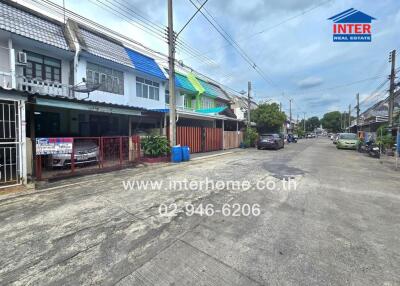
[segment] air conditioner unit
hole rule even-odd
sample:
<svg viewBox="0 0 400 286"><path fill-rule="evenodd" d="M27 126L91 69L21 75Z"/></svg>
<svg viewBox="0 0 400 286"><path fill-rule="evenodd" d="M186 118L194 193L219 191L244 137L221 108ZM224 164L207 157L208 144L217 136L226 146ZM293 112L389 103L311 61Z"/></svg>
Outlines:
<svg viewBox="0 0 400 286"><path fill-rule="evenodd" d="M23 64L23 65L27 64L27 54L24 52L18 52L17 56L17 60L19 64Z"/></svg>

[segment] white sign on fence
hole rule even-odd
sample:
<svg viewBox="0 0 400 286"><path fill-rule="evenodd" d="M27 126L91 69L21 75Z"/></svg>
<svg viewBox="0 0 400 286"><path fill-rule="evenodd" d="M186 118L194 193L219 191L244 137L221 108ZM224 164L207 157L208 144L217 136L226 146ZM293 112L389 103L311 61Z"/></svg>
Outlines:
<svg viewBox="0 0 400 286"><path fill-rule="evenodd" d="M73 138L36 138L36 155L41 155L62 154L70 154L72 153L73 143Z"/></svg>

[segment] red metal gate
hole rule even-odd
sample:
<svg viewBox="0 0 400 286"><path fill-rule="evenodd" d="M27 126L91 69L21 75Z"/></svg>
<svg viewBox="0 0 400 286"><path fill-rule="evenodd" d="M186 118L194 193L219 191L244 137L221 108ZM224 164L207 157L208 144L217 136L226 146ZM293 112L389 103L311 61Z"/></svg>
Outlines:
<svg viewBox="0 0 400 286"><path fill-rule="evenodd" d="M51 179L70 176L76 173L96 173L100 169L116 169L128 166L140 160L141 156L140 141L140 136L117 136L113 137L76 137L72 138L72 153L48 155L36 155L36 176L38 180L45 179Z"/></svg>
<svg viewBox="0 0 400 286"><path fill-rule="evenodd" d="M206 152L220 150L222 149L222 129L220 128L204 128L205 136L204 151Z"/></svg>
<svg viewBox="0 0 400 286"><path fill-rule="evenodd" d="M177 144L183 146L189 146L191 154L192 153L207 152L211 151L222 150L222 128L189 127L183 126L177 126ZM169 138L169 131L167 128L167 137Z"/></svg>
<svg viewBox="0 0 400 286"><path fill-rule="evenodd" d="M179 144L182 146L189 146L190 150L191 153L195 153L202 152L202 131L201 127L184 127L178 126L177 129L177 144Z"/></svg>

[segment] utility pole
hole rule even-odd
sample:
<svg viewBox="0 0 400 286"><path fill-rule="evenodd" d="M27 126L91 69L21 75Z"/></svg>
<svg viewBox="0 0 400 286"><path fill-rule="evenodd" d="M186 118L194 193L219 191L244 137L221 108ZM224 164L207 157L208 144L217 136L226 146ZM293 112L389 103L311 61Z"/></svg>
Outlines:
<svg viewBox="0 0 400 286"><path fill-rule="evenodd" d="M303 117L304 115L303 120L303 130L305 134L306 128L306 112L303 112Z"/></svg>
<svg viewBox="0 0 400 286"><path fill-rule="evenodd" d="M359 118L360 114L358 113L360 113L359 102L359 94L358 92L356 96L357 102L356 108L357 116L356 121L357 129L357 133L359 130Z"/></svg>
<svg viewBox="0 0 400 286"><path fill-rule="evenodd" d="M289 124L289 128L292 132L292 111L291 107L292 99L289 99L289 106L290 104L289 108L290 106L289 111L290 115L289 122L290 120Z"/></svg>
<svg viewBox="0 0 400 286"><path fill-rule="evenodd" d="M282 103L280 102L279 104L280 112L282 112Z"/></svg>
<svg viewBox="0 0 400 286"><path fill-rule="evenodd" d="M169 133L170 145L175 147L176 143L176 105L175 82L175 37L173 27L173 0L168 0L168 37L169 59L169 96L170 100L169 105Z"/></svg>
<svg viewBox="0 0 400 286"><path fill-rule="evenodd" d="M341 112L340 117L340 131L342 131L343 127L343 112Z"/></svg>
<svg viewBox="0 0 400 286"><path fill-rule="evenodd" d="M348 126L350 132L351 120L351 105L349 105L349 109L348 120Z"/></svg>
<svg viewBox="0 0 400 286"><path fill-rule="evenodd" d="M247 97L248 104L247 121L247 127L250 128L251 126L250 112L251 108L251 81L249 81L248 84L248 99Z"/></svg>
<svg viewBox="0 0 400 286"><path fill-rule="evenodd" d="M396 54L396 50L394 50L390 53L389 62L391 62L391 68L390 83L389 106L389 127L392 127L393 125L393 118L394 100L395 80L395 68Z"/></svg>

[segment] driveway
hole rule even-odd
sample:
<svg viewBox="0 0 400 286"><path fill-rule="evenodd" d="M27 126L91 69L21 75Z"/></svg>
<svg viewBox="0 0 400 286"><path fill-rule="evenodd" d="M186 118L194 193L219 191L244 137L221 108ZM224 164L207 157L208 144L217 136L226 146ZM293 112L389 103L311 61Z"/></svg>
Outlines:
<svg viewBox="0 0 400 286"><path fill-rule="evenodd" d="M74 179L58 183L48 190L24 196L0 200L0 285L31 285L400 285L400 175L377 160L351 151L338 151L329 139L310 139L286 146L284 150L274 151L249 149L242 152L176 165L161 167L133 169ZM208 183L208 187L194 188L188 185L190 181ZM270 189L260 188L259 182L268 182L275 187ZM212 206L213 213L203 214L200 207ZM238 189L226 181L246 183ZM148 182L162 182L161 186L142 186ZM199 213L192 215L188 206L194 207ZM285 188L285 182L293 183L293 189ZM225 186L212 185L218 181L225 181ZM234 216L234 205L241 210ZM229 205L229 213L220 211ZM245 212L245 205L252 209L250 213Z"/></svg>

